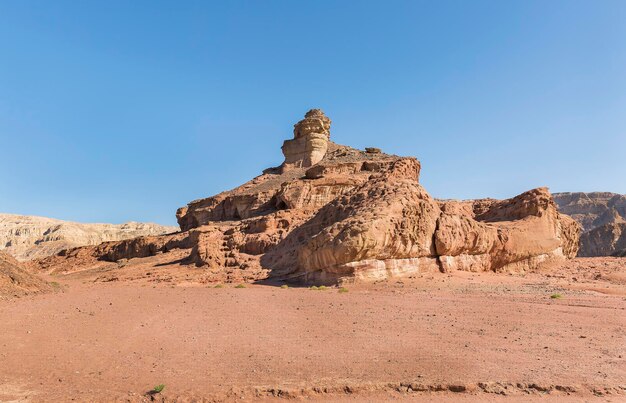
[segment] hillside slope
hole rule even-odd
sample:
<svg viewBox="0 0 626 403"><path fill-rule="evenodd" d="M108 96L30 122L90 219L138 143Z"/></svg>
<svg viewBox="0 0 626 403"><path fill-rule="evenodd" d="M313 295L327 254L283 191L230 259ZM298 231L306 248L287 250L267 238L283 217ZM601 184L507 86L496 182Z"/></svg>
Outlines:
<svg viewBox="0 0 626 403"><path fill-rule="evenodd" d="M579 256L624 256L626 252L626 195L607 192L568 192L554 194L554 199L558 206L560 211L570 216L580 223L583 228L583 234L581 235Z"/></svg>
<svg viewBox="0 0 626 403"><path fill-rule="evenodd" d="M0 299L10 297L20 296L33 293L37 293L51 290L52 288L48 283L40 279L34 275L26 271L24 267L15 259L4 252L0 252Z"/></svg>

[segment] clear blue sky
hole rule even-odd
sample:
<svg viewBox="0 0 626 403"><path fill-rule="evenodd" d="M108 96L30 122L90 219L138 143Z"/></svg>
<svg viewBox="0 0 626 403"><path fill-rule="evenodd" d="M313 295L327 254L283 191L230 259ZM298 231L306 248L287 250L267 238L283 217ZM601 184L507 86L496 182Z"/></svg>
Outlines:
<svg viewBox="0 0 626 403"><path fill-rule="evenodd" d="M281 141L292 136L292 125L311 107L323 108L333 121L332 136L336 142L357 147L378 146L387 152L416 156L422 161L422 183L436 198L510 197L537 186L549 186L552 191L610 191L626 193L626 1L591 0L587 1L286 1L54 1L0 0L0 212L41 215L77 221L118 222L133 220L173 224L175 210L188 202L235 186L282 162Z"/></svg>

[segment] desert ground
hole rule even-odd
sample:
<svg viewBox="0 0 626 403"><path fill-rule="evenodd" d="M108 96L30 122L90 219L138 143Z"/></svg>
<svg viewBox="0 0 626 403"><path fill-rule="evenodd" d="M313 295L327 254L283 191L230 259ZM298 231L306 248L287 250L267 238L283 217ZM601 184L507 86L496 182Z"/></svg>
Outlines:
<svg viewBox="0 0 626 403"><path fill-rule="evenodd" d="M626 257L577 258L583 222L589 226L588 252L622 256L623 196L610 193L569 193L558 196L578 221L560 212L547 187L532 189L510 199L436 200L418 182L422 164L415 158L390 155L377 148L356 149L330 141L330 119L319 109L310 109L295 126L293 138L283 141L284 162L234 189L191 202L175 211L180 231L162 229L144 236L115 232L107 243L70 223L33 222L21 216L6 221L4 242L17 256L0 255L0 401L129 401L372 401L626 401Z"/></svg>
<svg viewBox="0 0 626 403"><path fill-rule="evenodd" d="M465 403L626 402L626 0L476 1L214 1L0 0L0 402L40 403L423 402Z"/></svg>
<svg viewBox="0 0 626 403"><path fill-rule="evenodd" d="M461 272L424 274L372 284L318 290L302 287L281 288L281 283L233 284L202 283L193 273L202 269L174 268L171 264L144 274L140 265L126 267L114 265L47 277L57 287L57 292L0 301L0 401L320 401L599 401L618 402L626 400L626 258L578 258L541 272L522 275ZM150 394L153 386L166 385L160 394ZM187 270L182 278L171 274Z"/></svg>

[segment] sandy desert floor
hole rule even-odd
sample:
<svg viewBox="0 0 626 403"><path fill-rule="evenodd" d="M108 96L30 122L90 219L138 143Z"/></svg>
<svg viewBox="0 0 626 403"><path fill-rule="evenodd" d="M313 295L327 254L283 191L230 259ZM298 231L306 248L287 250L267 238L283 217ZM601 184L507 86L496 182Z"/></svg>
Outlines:
<svg viewBox="0 0 626 403"><path fill-rule="evenodd" d="M578 259L554 271L524 275L459 273L427 275L364 286L349 286L346 293L332 287L321 291L292 287L284 289L274 285L248 285L244 288L188 283L181 285L149 280L94 282L95 275L76 273L51 278L60 284L61 292L0 301L0 401L286 401L445 401L449 402L500 401L626 401L626 259ZM158 383L166 386L160 394L147 394Z"/></svg>

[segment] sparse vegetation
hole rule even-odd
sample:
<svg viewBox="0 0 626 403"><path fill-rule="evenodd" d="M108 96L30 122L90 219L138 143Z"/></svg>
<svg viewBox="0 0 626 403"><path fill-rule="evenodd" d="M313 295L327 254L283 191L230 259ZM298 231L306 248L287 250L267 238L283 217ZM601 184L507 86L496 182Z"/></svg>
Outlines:
<svg viewBox="0 0 626 403"><path fill-rule="evenodd" d="M311 290L319 290L319 287L315 286L311 286L310 289Z"/></svg>
<svg viewBox="0 0 626 403"><path fill-rule="evenodd" d="M283 289L287 289L290 287L286 284L284 284L279 288Z"/></svg>
<svg viewBox="0 0 626 403"><path fill-rule="evenodd" d="M239 285L235 286L235 288L242 289L242 288L246 288L247 287L243 284L237 284Z"/></svg>
<svg viewBox="0 0 626 403"><path fill-rule="evenodd" d="M318 289L318 290L323 291L324 291L328 288L327 287L322 285L323 286L319 286Z"/></svg>
<svg viewBox="0 0 626 403"><path fill-rule="evenodd" d="M562 297L562 295L558 293L555 293L550 296L551 299L561 299Z"/></svg>
<svg viewBox="0 0 626 403"><path fill-rule="evenodd" d="M222 288L225 286L222 284L218 284L213 287L215 288Z"/></svg>
<svg viewBox="0 0 626 403"><path fill-rule="evenodd" d="M154 387L151 392L155 394L161 393L165 387L165 385L164 384L160 384L155 386Z"/></svg>
<svg viewBox="0 0 626 403"><path fill-rule="evenodd" d="M343 287L339 288L338 292L341 293L346 293L350 290L346 289L348 288Z"/></svg>
<svg viewBox="0 0 626 403"><path fill-rule="evenodd" d="M61 284L55 281L53 281L49 283L52 287L57 289L60 288L61 288Z"/></svg>

